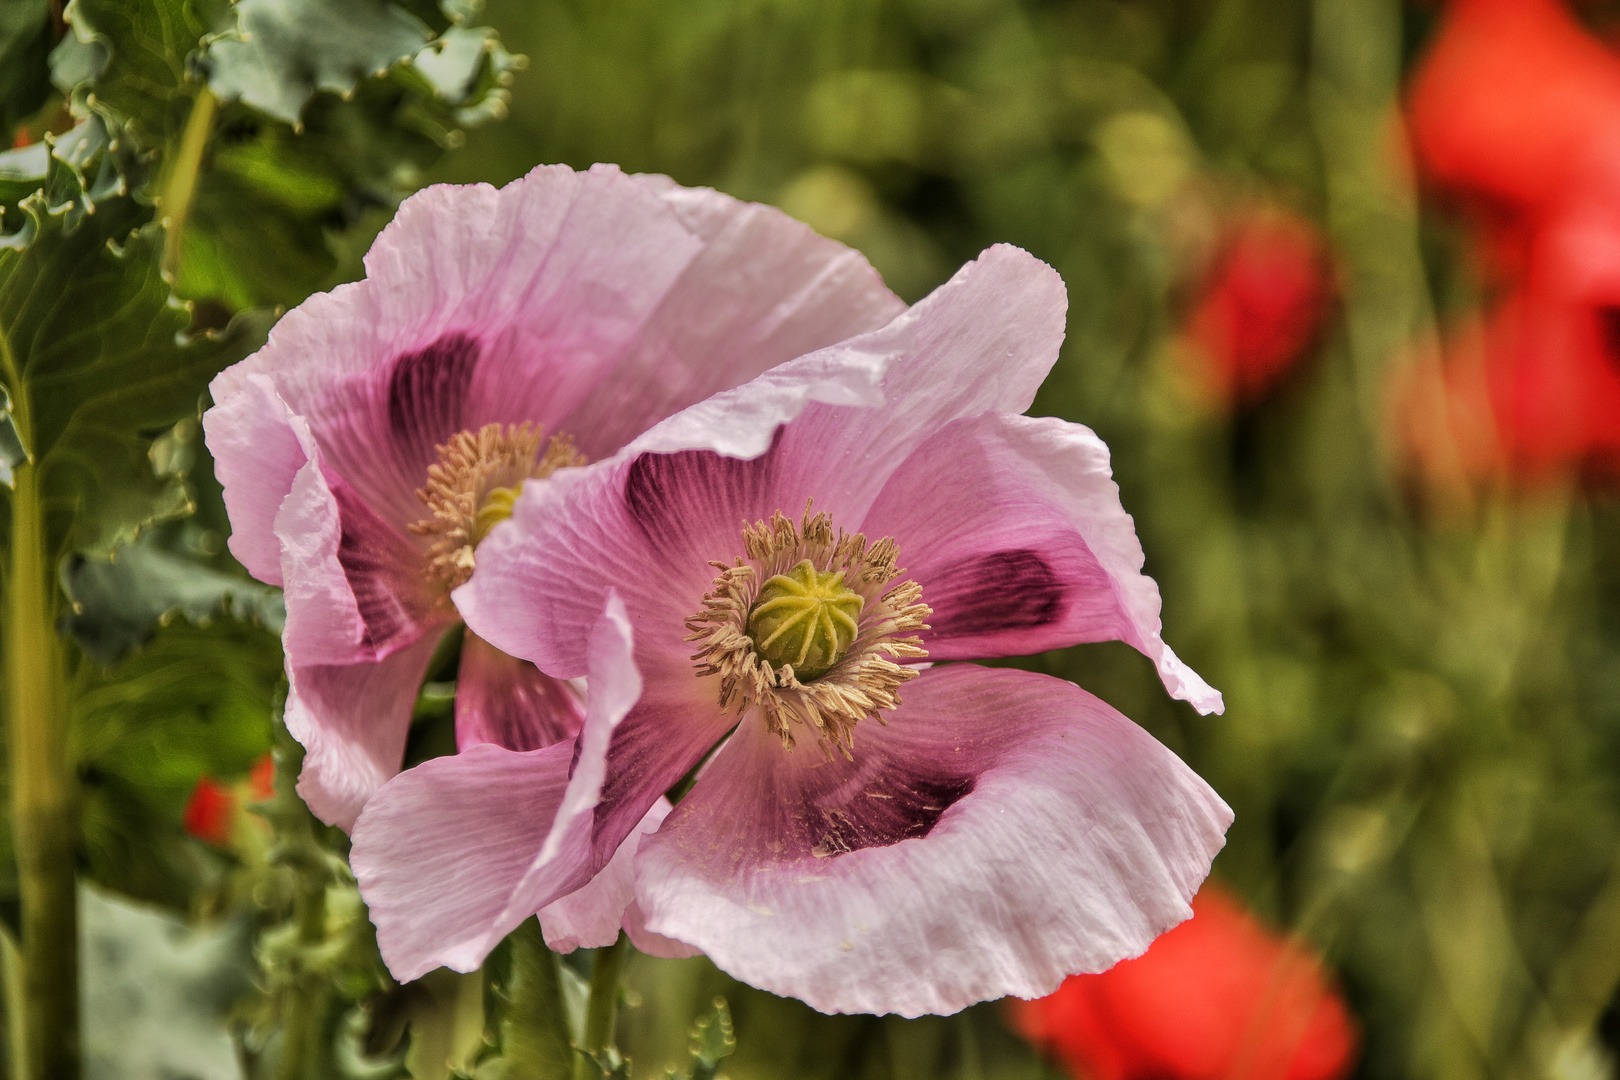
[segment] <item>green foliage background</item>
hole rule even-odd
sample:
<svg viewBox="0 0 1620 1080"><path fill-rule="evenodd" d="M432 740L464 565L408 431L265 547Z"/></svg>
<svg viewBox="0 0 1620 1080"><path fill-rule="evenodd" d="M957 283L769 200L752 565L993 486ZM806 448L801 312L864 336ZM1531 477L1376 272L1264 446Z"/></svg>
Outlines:
<svg viewBox="0 0 1620 1080"><path fill-rule="evenodd" d="M67 8L15 0L0 9L0 136L24 123L36 146L0 157L0 331L31 348L5 375L13 399L26 381L40 404L30 448L50 486L52 575L70 646L72 775L84 801L80 872L102 889L166 905L203 933L238 928L224 962L258 974L228 1015L250 1076L444 1076L448 1057L480 1076L520 1075L509 1012L535 992L521 941L497 955L491 985L446 973L396 988L377 963L336 833L313 827L286 786L297 752L284 748L271 837L246 829L228 856L183 835L179 813L198 775L239 776L269 744L278 673L275 598L253 590L220 549L226 525L189 417L208 374L252 346L269 310L360 273L359 257L401 196L425 182L508 181L539 162L610 162L776 204L863 251L907 300L921 296L992 241L1019 243L1061 271L1071 298L1068 344L1034 411L1080 420L1103 434L1165 600L1166 639L1227 696L1226 715L1204 718L1166 700L1147 662L1123 646L1085 646L1026 661L1102 694L1184 756L1238 812L1216 871L1268 919L1314 945L1337 973L1364 1033L1359 1075L1374 1077L1614 1076L1620 963L1620 504L1603 492L1480 489L1443 501L1401 475L1386 421L1386 380L1438 324L1480 303L1463 228L1419 197L1391 146L1392 107L1437 15L1430 5L1358 0L493 0L476 16L450 5L264 0L76 0ZM722 1067L732 1078L1053 1076L986 1005L949 1019L829 1018L732 983L704 963L633 959L619 1033L638 1078L684 1062L690 1023L724 994L739 1045ZM1234 414L1199 393L1175 335L1212 228L1225 210L1259 198L1287 204L1318 222L1333 243L1342 299L1317 349L1263 402ZM407 61L425 43L467 34L489 47L460 77ZM447 743L447 703L425 694L411 753L425 757ZM104 341L138 342L111 381L75 384ZM191 140L204 83L218 91L203 141ZM293 29L232 40L233 19ZM590 960L575 957L561 990L577 997ZM164 264L191 315L165 302ZM284 1033L301 1024L318 1035L292 1050ZM1598 26L1614 14L1599 3L1580 12Z"/></svg>

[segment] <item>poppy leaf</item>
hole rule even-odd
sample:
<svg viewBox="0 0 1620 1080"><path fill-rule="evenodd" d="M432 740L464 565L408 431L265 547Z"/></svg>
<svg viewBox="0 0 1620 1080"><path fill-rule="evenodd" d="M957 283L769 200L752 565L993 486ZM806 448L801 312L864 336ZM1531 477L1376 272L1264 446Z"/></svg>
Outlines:
<svg viewBox="0 0 1620 1080"><path fill-rule="evenodd" d="M60 556L68 549L107 555L154 522L187 514L192 504L182 477L158 475L149 456L153 437L196 414L198 400L211 374L261 343L267 324L262 316L241 316L223 332L182 337L189 314L172 300L158 268L162 238L153 224L134 229L145 212L131 199L111 199L72 227L61 215L50 214L45 197L35 194L23 202L33 238L21 248L0 249L0 379L8 392L22 447L38 464L47 514L47 552Z"/></svg>

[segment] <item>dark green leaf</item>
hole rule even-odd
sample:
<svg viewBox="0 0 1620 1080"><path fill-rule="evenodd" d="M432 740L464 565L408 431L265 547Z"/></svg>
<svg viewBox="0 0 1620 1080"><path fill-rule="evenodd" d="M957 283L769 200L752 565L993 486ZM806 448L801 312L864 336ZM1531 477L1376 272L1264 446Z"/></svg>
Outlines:
<svg viewBox="0 0 1620 1080"><path fill-rule="evenodd" d="M146 524L187 514L192 503L183 478L157 475L149 457L152 438L196 413L200 394L213 373L256 348L267 326L263 317L239 318L224 333L181 339L189 314L171 301L159 271L160 238L154 225L129 232L144 212L129 198L107 200L73 228L37 194L22 203L35 235L21 250L0 250L0 381L7 387L24 446L40 465L52 552L60 552L71 536L75 551L107 554L134 537Z"/></svg>
<svg viewBox="0 0 1620 1080"><path fill-rule="evenodd" d="M318 90L348 96L363 79L383 73L415 55L433 36L423 22L390 0L347 0L341 4L323 0L242 0L236 5L237 31L214 41L207 49L209 87L224 100L238 99L275 118L299 127L304 106Z"/></svg>
<svg viewBox="0 0 1620 1080"><path fill-rule="evenodd" d="M14 468L29 461L29 454L24 446L12 412L12 405L8 394L0 387L0 482L9 487L14 486Z"/></svg>
<svg viewBox="0 0 1620 1080"><path fill-rule="evenodd" d="M61 629L72 635L83 651L94 661L108 667L150 640L159 625L178 615L195 624L206 625L215 618L236 616L278 633L286 615L279 591L251 580L211 568L192 556L159 544L156 531L149 531L134 543L119 549L111 560L74 554L62 562L60 581L73 609L63 616Z"/></svg>
<svg viewBox="0 0 1620 1080"><path fill-rule="evenodd" d="M143 163L136 157L128 140L119 138L116 128L103 115L93 114L62 135L46 135L42 142L0 154L0 234L0 247L20 248L32 240L35 230L21 207L22 199L40 191L48 212L65 214L65 224L71 228L99 202L129 193L132 185L138 186L147 172Z"/></svg>
<svg viewBox="0 0 1620 1080"><path fill-rule="evenodd" d="M75 66L65 58L57 63L59 80L95 72L86 104L96 111L113 113L143 151L160 149L183 128L194 90L188 83L187 61L205 34L215 29L214 22L228 17L228 6L221 0L75 0L68 10L74 36L106 50L105 66L97 73L94 62Z"/></svg>

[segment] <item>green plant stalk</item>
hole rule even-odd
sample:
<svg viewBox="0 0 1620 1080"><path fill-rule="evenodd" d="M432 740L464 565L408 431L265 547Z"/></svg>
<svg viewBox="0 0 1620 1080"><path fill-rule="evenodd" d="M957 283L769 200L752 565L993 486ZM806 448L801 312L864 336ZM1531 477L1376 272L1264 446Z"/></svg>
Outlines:
<svg viewBox="0 0 1620 1080"><path fill-rule="evenodd" d="M508 937L504 951L486 963L486 1013L494 1022L486 1031L486 1041L500 1047L501 1059L479 1070L476 1075L494 1080L567 1080L573 1076L579 1058L573 1047L560 980L558 957L546 946L538 920L531 917Z"/></svg>
<svg viewBox="0 0 1620 1080"><path fill-rule="evenodd" d="M319 973L299 970L295 988L283 1019L283 1037L279 1073L284 1080L296 1080L320 1074L324 1065L323 1021L327 1013L331 989L329 981ZM295 902L299 941L309 948L319 947L326 937L326 883L318 879L301 882Z"/></svg>
<svg viewBox="0 0 1620 1080"><path fill-rule="evenodd" d="M12 818L21 903L21 938L28 1080L57 1080L79 1076L76 876L77 806L66 762L68 704L62 643L55 629L51 562L47 548L38 464L18 466L11 501L10 567L6 583L4 631L6 713L11 752ZM14 394L18 424L27 446L30 436L25 393Z"/></svg>
<svg viewBox="0 0 1620 1080"><path fill-rule="evenodd" d="M621 980L629 949L628 937L621 931L616 942L598 952L591 975L589 1000L587 1007L583 1049L590 1055L599 1055L613 1045L616 1014ZM575 1080L590 1080L593 1074L587 1061L581 1059L576 1063Z"/></svg>
<svg viewBox="0 0 1620 1080"><path fill-rule="evenodd" d="M213 120L217 109L217 99L206 86L201 86L197 93L177 150L170 161L167 175L158 201L165 231L165 243L161 270L170 282L177 280L181 270L184 227L195 193L204 153L211 133Z"/></svg>

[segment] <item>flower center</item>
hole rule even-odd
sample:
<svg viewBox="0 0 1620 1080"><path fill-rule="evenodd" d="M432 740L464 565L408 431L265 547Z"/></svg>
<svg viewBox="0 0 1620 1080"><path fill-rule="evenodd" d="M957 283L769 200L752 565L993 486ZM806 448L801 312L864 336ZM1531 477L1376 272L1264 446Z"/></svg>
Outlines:
<svg viewBox="0 0 1620 1080"><path fill-rule="evenodd" d="M565 434L544 441L541 427L527 422L517 425L486 424L477 431L462 431L437 448L440 460L428 468L427 485L415 492L430 514L407 527L413 534L431 538L427 554L426 575L451 590L469 579L475 566L474 549L499 522L509 518L526 479L546 477L557 468L581 465L586 461Z"/></svg>
<svg viewBox="0 0 1620 1080"><path fill-rule="evenodd" d="M890 537L869 545L864 534L834 533L830 517L807 509L798 524L777 511L769 522L759 521L741 533L747 559L712 564L720 571L700 610L687 620L688 640L701 643L692 657L698 677L720 675L719 707L744 713L757 706L767 726L791 749L797 729L810 728L829 755L834 746L850 758L855 724L899 705L898 686L917 675L917 668L896 661L921 659L927 655L914 631L926 629L931 609L921 602L921 587L911 580L890 583L903 573L896 565L897 547Z"/></svg>
<svg viewBox="0 0 1620 1080"><path fill-rule="evenodd" d="M746 621L757 655L774 666L790 664L798 677L807 681L821 676L845 655L859 631L857 621L866 600L844 584L845 571L818 571L807 558L784 574L777 574L764 583Z"/></svg>

